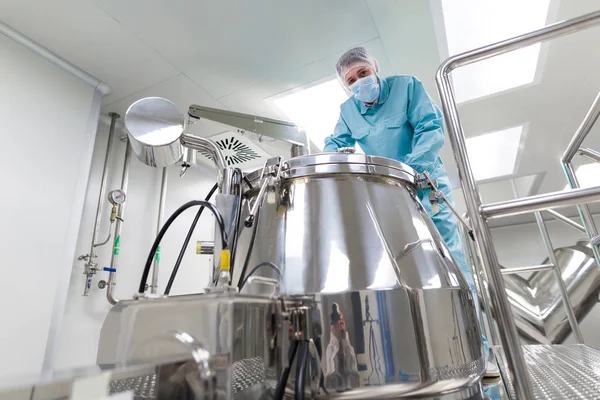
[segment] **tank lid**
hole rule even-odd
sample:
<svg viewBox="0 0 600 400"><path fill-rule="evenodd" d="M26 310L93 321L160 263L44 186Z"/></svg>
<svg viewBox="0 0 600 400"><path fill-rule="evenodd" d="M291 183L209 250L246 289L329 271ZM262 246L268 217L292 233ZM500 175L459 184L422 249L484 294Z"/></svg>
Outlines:
<svg viewBox="0 0 600 400"><path fill-rule="evenodd" d="M416 180L417 172L406 164L390 159L382 157L348 153L320 153L292 158L284 162L281 170L283 178L294 178L325 175L340 174L363 174L380 176L399 179L412 185L416 185ZM261 177L262 168L245 175L249 182L257 181Z"/></svg>

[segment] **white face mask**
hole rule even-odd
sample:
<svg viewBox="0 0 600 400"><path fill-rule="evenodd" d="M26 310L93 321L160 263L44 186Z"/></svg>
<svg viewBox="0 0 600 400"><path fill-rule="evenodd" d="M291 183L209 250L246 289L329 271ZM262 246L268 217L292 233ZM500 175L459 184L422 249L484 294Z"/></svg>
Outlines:
<svg viewBox="0 0 600 400"><path fill-rule="evenodd" d="M353 83L350 87L351 92L352 91L355 98L365 103L370 103L374 102L378 98L380 91L380 87L378 79L376 75L372 74L362 78Z"/></svg>

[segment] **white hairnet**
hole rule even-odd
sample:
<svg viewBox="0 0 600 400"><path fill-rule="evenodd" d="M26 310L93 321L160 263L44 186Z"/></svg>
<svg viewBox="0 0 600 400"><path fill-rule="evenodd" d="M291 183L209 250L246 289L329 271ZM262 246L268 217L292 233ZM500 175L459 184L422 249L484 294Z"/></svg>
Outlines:
<svg viewBox="0 0 600 400"><path fill-rule="evenodd" d="M337 77L345 88L345 78L348 72L353 68L357 66L365 66L370 68L379 73L379 66L377 61L364 47L360 46L346 51L339 59L336 66Z"/></svg>

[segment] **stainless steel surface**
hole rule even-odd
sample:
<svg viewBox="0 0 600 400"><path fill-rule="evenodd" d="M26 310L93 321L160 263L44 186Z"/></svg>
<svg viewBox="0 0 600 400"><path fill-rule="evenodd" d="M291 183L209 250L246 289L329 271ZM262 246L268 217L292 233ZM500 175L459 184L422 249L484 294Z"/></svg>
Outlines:
<svg viewBox="0 0 600 400"><path fill-rule="evenodd" d="M586 232L586 231L584 226L579 224L571 219L555 211L550 209L551 210L544 210L548 213L557 219L582 232Z"/></svg>
<svg viewBox="0 0 600 400"><path fill-rule="evenodd" d="M505 276L505 282L508 298L513 307L514 316L522 336L529 340L539 343L562 343L571 332L562 302L560 289L554 275L546 272L536 272L527 279L517 275L511 275ZM581 242L573 246L556 249L553 253L560 268L562 277L566 285L576 318L581 323L595 305L600 291L600 270L596 265L593 253L588 243ZM550 263L548 258L544 263Z"/></svg>
<svg viewBox="0 0 600 400"><path fill-rule="evenodd" d="M223 219L227 237L231 238L234 232L237 206L239 202L239 195L235 194L225 194L219 193L214 196L214 204L221 214ZM221 255L222 245L220 240L213 241L213 269L209 278L211 286L217 285L217 281L220 273ZM220 227L215 222L214 233L214 237L216 238L220 237ZM231 277L229 277L229 282L231 282Z"/></svg>
<svg viewBox="0 0 600 400"><path fill-rule="evenodd" d="M221 150L217 144L213 141L209 139L201 137L188 133L183 133L181 136L181 144L191 149L198 150L206 151L211 154L212 159L216 166L219 173L227 167L227 163L223 154Z"/></svg>
<svg viewBox="0 0 600 400"><path fill-rule="evenodd" d="M379 175L383 177L388 177L400 179L414 186L417 174L413 169L406 165L393 160L382 157L372 156L361 154L326 153L294 158L284 162L281 176L285 178L298 178L318 175L337 174L356 174ZM253 181L255 176L251 174L250 180Z"/></svg>
<svg viewBox="0 0 600 400"><path fill-rule="evenodd" d="M530 266L521 267L503 268L501 272L504 275L516 274L529 272L542 271L551 269L555 268L553 264L540 264L542 265Z"/></svg>
<svg viewBox="0 0 600 400"><path fill-rule="evenodd" d="M532 391L511 307L506 297L504 284L497 255L494 248L490 230L485 220L480 213L481 201L478 184L474 176L469 160L465 137L459 117L456 103L449 78L449 74L458 61L469 59L471 57L468 53L452 57L444 62L437 72L436 81L448 132L452 146L460 177L469 217L476 238L477 254L481 259L488 281L488 290L492 306L496 312L500 338L509 366L509 374L513 377L518 377L515 389L520 399L531 399ZM474 50L475 54L486 54L493 45L479 50ZM494 55L493 51L487 55L481 59ZM477 60L476 56L473 61Z"/></svg>
<svg viewBox="0 0 600 400"><path fill-rule="evenodd" d="M435 227L417 198L415 172L404 164L383 158L354 154L330 153L293 158L284 163L280 179L273 178L274 201L263 201L254 226L243 230L238 245L239 254L247 253L253 229L257 232L249 263L250 268L264 262L272 262L282 270L281 293L288 295L315 295L318 304L323 332L323 354L332 354L322 362L331 393L343 388L352 389L335 395L341 398L358 398L438 395L443 392L463 389L479 380L484 369L483 348L471 291ZM344 368L337 365L335 347L347 347L336 336L346 329L340 326L342 317L332 320L333 303L337 304L337 314L344 314L351 347ZM258 198L260 177L253 173L252 190L247 192L243 212L248 215L249 205ZM270 296L274 288L266 285L245 285L242 292ZM370 325L364 322L367 311L366 296L370 299L374 333L370 335ZM258 269L256 275L273 279L280 279L272 269ZM233 282L237 282L244 259L239 257L236 262ZM364 366L370 361L378 358L377 367Z"/></svg>
<svg viewBox="0 0 600 400"><path fill-rule="evenodd" d="M598 235L598 231L589 208L586 204L579 204L577 207L579 214L585 229L590 240ZM573 188L579 188L580 186L573 167L571 163L563 163L563 168L569 185ZM597 246L592 246L592 250L596 261L600 266L600 252Z"/></svg>
<svg viewBox="0 0 600 400"><path fill-rule="evenodd" d="M600 351L584 345L528 345L523 348L528 369L532 380L533 392L531 399L542 400L600 399ZM513 390L514 381L506 381L508 393L511 399L518 399ZM505 360L499 355L499 364L502 370L506 370Z"/></svg>
<svg viewBox="0 0 600 400"><path fill-rule="evenodd" d="M301 146L305 147L307 152L310 153L309 141L305 131L293 124L285 121L278 120L257 116L195 105L190 105L188 112L191 117L208 119L236 129L239 133L248 132L252 132Z"/></svg>
<svg viewBox="0 0 600 400"><path fill-rule="evenodd" d="M296 157L309 154L308 147L310 146L303 146L296 144L292 144L291 148L290 149L290 153L291 157Z"/></svg>
<svg viewBox="0 0 600 400"><path fill-rule="evenodd" d="M595 98L568 145L561 159L562 164L567 164L572 162L575 155L579 152L584 140L590 132L600 115L600 91Z"/></svg>
<svg viewBox="0 0 600 400"><path fill-rule="evenodd" d="M277 311L277 300L260 297L254 297L225 292L216 294L177 296L156 299L122 300L110 309L102 327L98 349L97 362L101 367L110 368L116 364L125 365L136 360L154 359L158 357L178 357L190 355L189 348L174 340L168 331L176 331L202 341L204 347L211 355L210 363L216 377L216 384L221 398L253 398L253 393L267 393L270 387L266 380L275 376L279 371L280 350L271 346L276 343L275 332L282 327L282 321Z"/></svg>
<svg viewBox="0 0 600 400"><path fill-rule="evenodd" d="M449 76L453 69L466 65L563 35L581 30L600 23L600 11L588 14L509 39L450 57L440 67L436 75L436 80L448 131L458 168L469 216L477 239L478 254L481 258L488 279L489 291L493 306L496 310L503 350L507 358L510 378L519 377L515 382L515 391L518 397L526 399L532 398L532 390L511 309L507 299L503 280L497 255L494 249L490 231L480 209L481 203L478 185L469 162L465 137L460 120ZM555 202L546 208L556 205Z"/></svg>
<svg viewBox="0 0 600 400"><path fill-rule="evenodd" d="M461 223L458 228L463 246L465 256L473 276L476 286L479 303L483 308L479 313L480 321L483 327L487 339L490 346L501 343L497 325L494 320L494 315L492 312L491 300L487 288L488 279L486 277L485 270L481 264L481 260L478 256L475 241L470 238L466 228ZM462 218L467 219L466 214Z"/></svg>
<svg viewBox="0 0 600 400"><path fill-rule="evenodd" d="M166 200L168 177L167 168L163 167L162 171L161 182L158 211L157 221L157 225L156 234L158 235L163 225L164 211ZM159 272L160 264L160 246L155 257L152 272L152 276L151 293L155 294L157 293Z"/></svg>
<svg viewBox="0 0 600 400"><path fill-rule="evenodd" d="M334 396L341 399L394 398L438 396L442 394L477 385L485 369L485 364L476 313L472 297L465 288L457 287L437 288L399 288L391 290L366 290L316 295L321 317L323 355L322 366L325 379L325 385L330 393L342 392Z"/></svg>
<svg viewBox="0 0 600 400"><path fill-rule="evenodd" d="M183 149L183 153L182 157L181 164L180 178L182 178L190 167L197 164L197 152L196 150L185 147Z"/></svg>
<svg viewBox="0 0 600 400"><path fill-rule="evenodd" d="M600 152L598 152L592 149L588 148L580 148L577 153L578 154L591 160L596 162L600 162Z"/></svg>
<svg viewBox="0 0 600 400"><path fill-rule="evenodd" d="M457 164L470 219L477 237L478 253L481 257L489 282L489 291L493 305L497 312L503 348L507 356L510 374L519 378L514 387L519 398L532 398L532 392L509 303L505 296L505 291L503 279L489 229L480 211L481 203L478 186L472 171L468 156L465 137L460 120L449 76L453 69L466 65L563 35L581 30L600 23L600 11L598 11L509 39L450 57L440 67L436 75L436 81L449 134Z"/></svg>
<svg viewBox="0 0 600 400"><path fill-rule="evenodd" d="M118 206L118 210L117 214L118 216L115 227L113 252L112 250L111 255L110 268L116 270L118 267L118 261L120 249L120 242L124 212L125 210L125 203L123 203ZM121 190L126 193L128 188L129 175L132 147L128 139L126 146L121 182ZM118 300L114 296L114 290L115 290L117 271L110 271L108 279L106 293L107 300L112 304L116 304Z"/></svg>
<svg viewBox="0 0 600 400"><path fill-rule="evenodd" d="M94 244L96 243L102 217L102 210L105 199L106 191L106 185L108 173L108 166L110 162L112 153L112 148L115 130L116 122L120 115L116 113L110 113L111 120L108 137L107 144L101 179L100 188L93 231L93 235L88 255L80 256L79 259L87 260L84 266L84 273L86 276L84 291L83 295L88 297L91 287L93 275L97 272L97 263L94 261L97 256Z"/></svg>
<svg viewBox="0 0 600 400"><path fill-rule="evenodd" d="M480 207L480 211L482 216L487 219L491 219L542 211L551 208L556 208L585 203L600 201L600 186L597 187L573 189L566 191L555 192L532 196L519 199L482 205Z"/></svg>
<svg viewBox="0 0 600 400"><path fill-rule="evenodd" d="M0 400L32 399L37 400L49 400L113 398L120 394L126 396L118 398L131 398L135 400L150 399L184 399L197 400L216 399L217 394L211 369L207 370L194 359L199 354L192 349L191 354L180 358L157 358L147 363L135 364L108 369L100 369L96 366L79 368L66 371L56 371L40 378L7 381L0 385ZM90 382L106 382L106 387L90 386ZM103 391L105 397L100 397L99 390Z"/></svg>
<svg viewBox="0 0 600 400"><path fill-rule="evenodd" d="M137 158L145 164L154 167L166 167L179 161L182 156L182 148L179 140L183 132L184 118L177 108L175 104L168 100L157 97L147 97L134 102L127 110L124 121L133 150Z"/></svg>
<svg viewBox="0 0 600 400"><path fill-rule="evenodd" d="M535 215L538 226L551 263L554 267L552 268L561 296L563 305L568 320L576 339L577 343L582 344L584 340L569 297L568 290L562 277L561 269L555 254L553 246L546 226L540 212L536 212Z"/></svg>
<svg viewBox="0 0 600 400"><path fill-rule="evenodd" d="M575 155L579 153L598 162L598 153L592 150L586 149L580 149L583 142L596 122L600 113L600 91L593 102L566 149L561 160L564 171L569 185L573 188L577 188L580 186L573 167L572 162ZM597 237L599 233L588 206L584 204L578 205L578 210L589 239ZM600 252L597 246L593 245L592 248L597 263L600 265Z"/></svg>

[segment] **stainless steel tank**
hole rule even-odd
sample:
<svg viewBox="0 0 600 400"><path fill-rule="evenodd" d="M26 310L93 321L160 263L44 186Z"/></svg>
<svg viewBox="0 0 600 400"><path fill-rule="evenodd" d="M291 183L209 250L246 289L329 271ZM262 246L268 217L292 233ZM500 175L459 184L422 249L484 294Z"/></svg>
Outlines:
<svg viewBox="0 0 600 400"><path fill-rule="evenodd" d="M253 227L244 229L239 240L233 281L237 282L246 254L250 253L247 271L263 262L271 262L281 268L280 290L284 295L313 295L319 306L323 353L322 366L327 389L341 398L364 398L420 396L429 397L464 390L478 383L485 369L483 346L471 291L434 225L417 198L416 172L404 164L389 159L356 154L319 154L293 158L284 163L268 185ZM257 199L263 171L249 174L244 218L249 212L249 205ZM242 292L270 295L274 289L259 282L245 285ZM279 279L273 268L257 269L256 276ZM250 246L253 229L257 229L254 244Z"/></svg>
<svg viewBox="0 0 600 400"><path fill-rule="evenodd" d="M110 309L101 329L96 363L104 369L137 364L160 359L179 359L190 356L190 343L197 343L210 354L210 366L214 371L219 399L263 399L272 389L270 382L276 380L281 358L276 332L282 324L277 301L270 298L239 295L232 291L204 294L129 300L122 300ZM183 344L179 337L184 337Z"/></svg>
<svg viewBox="0 0 600 400"><path fill-rule="evenodd" d="M508 298L513 308L518 328L522 336L532 341L540 343L562 343L567 338L571 331L566 315L557 281L553 274L548 271L537 271L527 278L516 275L509 275L505 277L505 284ZM600 292L600 270L596 265L592 251L588 242L580 242L573 246L556 249L555 254L578 321L582 320L597 303ZM547 258L543 263L550 263Z"/></svg>

